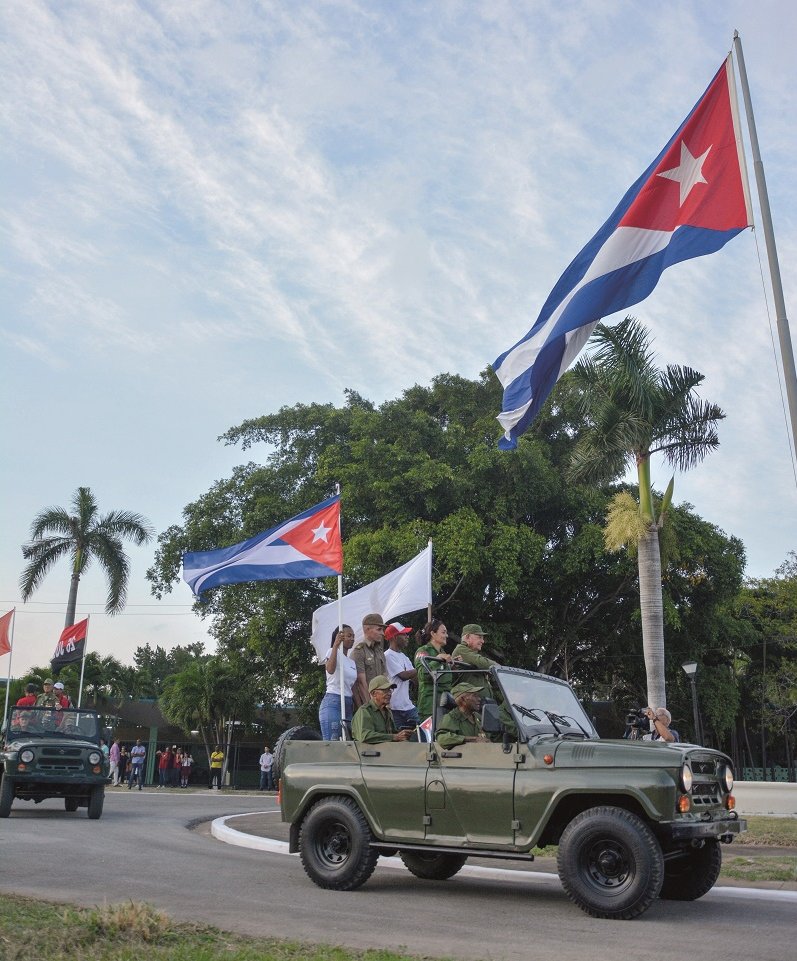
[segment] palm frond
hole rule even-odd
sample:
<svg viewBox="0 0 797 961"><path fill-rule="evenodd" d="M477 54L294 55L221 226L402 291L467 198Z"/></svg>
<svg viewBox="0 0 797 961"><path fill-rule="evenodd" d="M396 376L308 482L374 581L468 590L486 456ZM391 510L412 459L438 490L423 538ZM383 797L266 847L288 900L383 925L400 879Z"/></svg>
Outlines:
<svg viewBox="0 0 797 961"><path fill-rule="evenodd" d="M23 601L27 601L38 587L53 565L71 549L71 542L64 538L52 538L44 541L38 541L23 547L23 556L30 561L24 568L20 577L19 585Z"/></svg>
<svg viewBox="0 0 797 961"><path fill-rule="evenodd" d="M142 515L129 511L119 510L109 512L101 518L95 528L96 531L101 531L112 536L123 537L132 540L135 545L140 546L151 540L154 535L154 531Z"/></svg>
<svg viewBox="0 0 797 961"><path fill-rule="evenodd" d="M39 513L32 521L30 531L30 537L33 542L39 540L46 534L58 534L70 537L74 535L74 520L63 508L51 507Z"/></svg>
<svg viewBox="0 0 797 961"><path fill-rule="evenodd" d="M106 614L116 614L124 608L127 592L127 584L129 576L129 560L124 551L121 540L100 530L92 531L90 542L90 552L101 566L108 580L108 592L106 600Z"/></svg>

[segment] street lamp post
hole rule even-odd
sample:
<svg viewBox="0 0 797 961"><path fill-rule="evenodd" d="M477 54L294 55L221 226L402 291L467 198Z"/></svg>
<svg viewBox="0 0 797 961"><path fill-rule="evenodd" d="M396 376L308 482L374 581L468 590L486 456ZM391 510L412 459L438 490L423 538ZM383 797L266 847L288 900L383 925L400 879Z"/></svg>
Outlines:
<svg viewBox="0 0 797 961"><path fill-rule="evenodd" d="M689 661L682 664L682 668L689 678L691 685L694 727L696 743L702 744L703 739L700 722L696 686L696 675L698 667L697 663L693 661Z"/></svg>

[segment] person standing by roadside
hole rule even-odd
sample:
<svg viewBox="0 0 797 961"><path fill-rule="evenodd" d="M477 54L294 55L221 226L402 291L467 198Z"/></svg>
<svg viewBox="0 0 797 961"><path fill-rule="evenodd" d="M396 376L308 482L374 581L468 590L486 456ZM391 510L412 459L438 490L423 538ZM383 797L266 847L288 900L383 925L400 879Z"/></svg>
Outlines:
<svg viewBox="0 0 797 961"><path fill-rule="evenodd" d="M648 720L652 722L652 730L650 735L645 735L643 739L658 740L663 740L671 743L676 742L680 742L680 736L677 730L671 728L672 718L671 713L665 708L657 708L647 707L644 712Z"/></svg>
<svg viewBox="0 0 797 961"><path fill-rule="evenodd" d="M189 787L191 772L191 768L193 764L193 758L189 749L187 748L183 751L181 763L180 780L180 787L185 788Z"/></svg>
<svg viewBox="0 0 797 961"><path fill-rule="evenodd" d="M171 750L168 746L158 752L158 771L159 779L157 788L165 788L169 786L169 772L171 768L172 760Z"/></svg>
<svg viewBox="0 0 797 961"><path fill-rule="evenodd" d="M130 773L128 783L128 789L132 788L134 782L137 782L139 790L142 790L144 773L144 764L146 757L146 749L139 738L136 743L132 748L130 754Z"/></svg>
<svg viewBox="0 0 797 961"><path fill-rule="evenodd" d="M216 744L214 752L211 753L210 760L210 771L209 788L212 789L214 785L220 789L222 788L222 771L224 758L224 754L220 746Z"/></svg>
<svg viewBox="0 0 797 961"><path fill-rule="evenodd" d="M129 753L126 747L123 744L120 748L118 779L118 784L124 784L128 776L129 760Z"/></svg>
<svg viewBox="0 0 797 961"><path fill-rule="evenodd" d="M362 622L363 642L355 647L350 655L357 668L357 682L353 688L353 698L355 707L370 703L369 684L374 677L386 675L386 666L384 650L384 625L382 616L377 613L372 613L365 616Z"/></svg>
<svg viewBox="0 0 797 961"><path fill-rule="evenodd" d="M119 737L113 739L109 752L110 776L113 786L118 786L119 782L119 769L120 753Z"/></svg>
<svg viewBox="0 0 797 961"><path fill-rule="evenodd" d="M420 722L418 711L410 696L410 682L417 679L417 670L404 652L408 642L408 635L412 633L412 628L405 627L399 622L389 623L385 630L385 639L389 645L385 653L388 677L396 687L391 698L390 706L396 726L400 729L417 726Z"/></svg>
<svg viewBox="0 0 797 961"><path fill-rule="evenodd" d="M326 692L319 706L319 721L323 740L338 740L341 734L340 683L341 663L343 668L343 677L346 714L345 720L351 721L353 704L352 697L352 689L357 680L357 667L349 655L354 641L354 632L350 626L344 624L341 629L335 628L332 634L332 644L324 659L326 687Z"/></svg>
<svg viewBox="0 0 797 961"><path fill-rule="evenodd" d="M274 791L273 772L273 754L271 753L268 745L266 745L259 759L260 773L260 778L259 791Z"/></svg>

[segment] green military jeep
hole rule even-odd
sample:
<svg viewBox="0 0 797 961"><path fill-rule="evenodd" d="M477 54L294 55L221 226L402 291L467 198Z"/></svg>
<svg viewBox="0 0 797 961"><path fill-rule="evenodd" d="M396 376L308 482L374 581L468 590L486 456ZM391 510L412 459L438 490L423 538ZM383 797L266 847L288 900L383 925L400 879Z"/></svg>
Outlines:
<svg viewBox="0 0 797 961"><path fill-rule="evenodd" d="M109 771L109 764L100 747L103 720L96 712L82 709L55 709L38 707L13 707L4 726L4 742L0 757L2 776L0 783L0 817L8 818L14 800L32 800L36 803L51 797L63 798L66 811L74 812L80 807L87 807L89 819L99 819L103 809L105 785Z"/></svg>
<svg viewBox="0 0 797 961"><path fill-rule="evenodd" d="M432 739L369 745L348 740L325 742L307 727L286 732L274 751L283 820L290 823L290 850L299 852L306 873L319 887L352 891L370 878L379 856L398 853L408 870L421 879L444 880L456 874L470 857L532 861L535 846L558 845L557 868L567 896L594 917L628 919L641 915L657 897L693 901L711 890L721 870L721 844L747 828L734 809L732 764L725 754L695 745L641 740L601 740L567 682L519 669L493 667L488 680L499 704L489 700L482 706L482 726L491 739L444 749ZM445 704L434 719L439 723Z"/></svg>

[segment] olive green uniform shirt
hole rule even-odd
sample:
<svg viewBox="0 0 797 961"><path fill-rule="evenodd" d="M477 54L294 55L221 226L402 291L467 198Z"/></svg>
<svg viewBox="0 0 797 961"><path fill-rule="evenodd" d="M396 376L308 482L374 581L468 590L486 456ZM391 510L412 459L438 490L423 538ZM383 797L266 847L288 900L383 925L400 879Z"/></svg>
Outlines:
<svg viewBox="0 0 797 961"><path fill-rule="evenodd" d="M392 740L397 731L392 713L388 707L381 711L372 699L366 704L360 707L355 713L352 720L352 734L355 741L371 744L381 743Z"/></svg>
<svg viewBox="0 0 797 961"><path fill-rule="evenodd" d="M380 640L371 645L364 642L358 645L349 653L349 657L356 665L358 673L365 673L366 686L375 676L388 674L385 657L383 642Z"/></svg>
<svg viewBox="0 0 797 961"><path fill-rule="evenodd" d="M454 650L452 656L454 660L462 662L472 667L482 670L486 670L493 666L500 666L498 662L487 657L478 652L474 651L464 643L460 643ZM485 677L479 675L462 672L457 679L457 683L463 681L480 687L479 694L482 699L494 696Z"/></svg>
<svg viewBox="0 0 797 961"><path fill-rule="evenodd" d="M56 708L61 706L60 698L53 692L49 694L41 693L36 700L36 706L51 708Z"/></svg>
<svg viewBox="0 0 797 961"><path fill-rule="evenodd" d="M435 740L444 748L450 748L465 743L465 738L478 736L482 731L480 718L475 714L470 716L465 715L458 706L445 715L435 733Z"/></svg>
<svg viewBox="0 0 797 961"><path fill-rule="evenodd" d="M433 682L426 669L422 664L426 663L431 671L438 674L438 680L437 689L438 695L443 692L450 691L453 683L453 676L447 662L436 660L438 650L431 642L417 649L414 659L414 665L417 671L418 695L418 700L417 704L419 715L422 721L431 715L433 711Z"/></svg>

